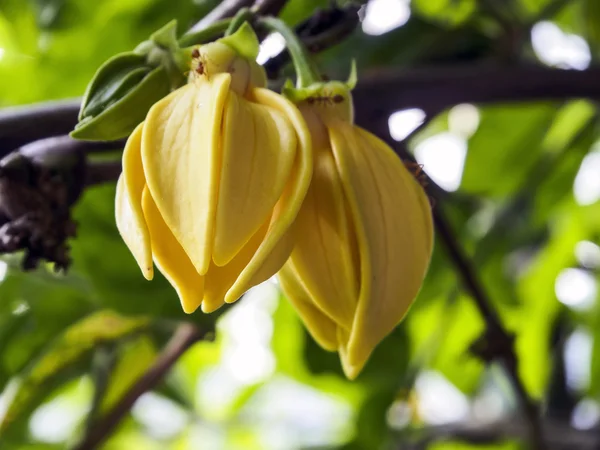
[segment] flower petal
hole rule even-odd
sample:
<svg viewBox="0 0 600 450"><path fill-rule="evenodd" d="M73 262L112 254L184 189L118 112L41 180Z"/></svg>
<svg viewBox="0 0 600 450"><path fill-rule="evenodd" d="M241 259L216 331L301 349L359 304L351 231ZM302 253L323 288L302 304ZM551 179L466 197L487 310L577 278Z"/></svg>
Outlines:
<svg viewBox="0 0 600 450"><path fill-rule="evenodd" d="M220 135L222 116L231 78L229 74L217 74L207 78L202 78L177 90L154 105L149 112L145 123L142 141L142 159L149 189L161 215L176 239L181 245L199 274L204 275L210 266L212 254L220 168Z"/></svg>
<svg viewBox="0 0 600 450"><path fill-rule="evenodd" d="M332 121L329 127L333 150L357 231L361 265L361 281L359 302L354 323L348 345L347 364L362 368L373 349L401 320L419 291L431 257L432 230L431 215L425 194L414 179L394 152L384 143L369 133L346 122Z"/></svg>
<svg viewBox="0 0 600 450"><path fill-rule="evenodd" d="M295 247L290 258L313 302L334 321L349 330L352 326L358 300L359 266L353 260L352 250L356 247L356 238L349 222L346 207L346 201L333 156L329 148L316 149L314 156L315 165L311 185L295 223L298 228Z"/></svg>
<svg viewBox="0 0 600 450"><path fill-rule="evenodd" d="M147 187L142 194L142 206L150 232L152 243L154 261L165 277L175 289L179 297L183 310L188 314L194 312L202 303L204 292L204 277L198 274L186 253L173 235L163 219Z"/></svg>
<svg viewBox="0 0 600 450"><path fill-rule="evenodd" d="M271 107L255 104L230 91L223 120L223 134L222 163L217 211L213 260L217 266L223 266L230 262L240 250L272 214L273 209L283 192L290 175L294 161L297 145L296 133L292 125L281 112Z"/></svg>
<svg viewBox="0 0 600 450"><path fill-rule="evenodd" d="M298 109L290 102L281 96L267 89L255 88L251 91L254 100L258 103L276 109L286 116L294 127L298 138L297 149L293 168L287 186L275 208L267 234L251 260L242 272L226 296L225 301L229 303L234 301L256 282L256 274L260 273L263 266L277 266L285 262L284 256L288 249L285 236L295 220L308 189L312 173L312 151L309 131ZM264 270L259 278L266 276ZM284 244L278 245L282 239ZM268 258L273 254L273 258Z"/></svg>
<svg viewBox="0 0 600 450"><path fill-rule="evenodd" d="M140 149L143 124L140 124L131 135L126 144L123 155L123 172L118 181L115 203L116 224L121 236L133 255L145 278L149 280L153 279L153 269L150 236L142 209L142 194L145 184L145 179L142 165Z"/></svg>
<svg viewBox="0 0 600 450"><path fill-rule="evenodd" d="M348 353L348 343L351 335L350 332L338 326L337 331L338 350L343 371L346 376L349 380L353 380L359 375L363 368L366 361L359 365L355 365L351 364Z"/></svg>
<svg viewBox="0 0 600 450"><path fill-rule="evenodd" d="M223 305L226 294L236 280L243 269L251 259L262 241L267 231L269 222L265 222L263 226L256 232L236 256L225 266L219 267L212 263L206 275L204 302L201 309L206 313L214 311Z"/></svg>
<svg viewBox="0 0 600 450"><path fill-rule="evenodd" d="M281 288L288 299L303 321L310 334L321 347L329 351L336 351L338 347L337 337L336 324L314 305L297 272L292 264L288 261L278 273Z"/></svg>

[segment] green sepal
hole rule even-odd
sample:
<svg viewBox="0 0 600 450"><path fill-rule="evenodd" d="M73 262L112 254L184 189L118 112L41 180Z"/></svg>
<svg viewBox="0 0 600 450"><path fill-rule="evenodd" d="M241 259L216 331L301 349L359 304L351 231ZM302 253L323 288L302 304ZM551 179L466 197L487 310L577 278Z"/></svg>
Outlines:
<svg viewBox="0 0 600 450"><path fill-rule="evenodd" d="M347 86L349 90L353 90L356 86L358 80L357 67L356 60L352 58L350 73L346 82L346 86Z"/></svg>
<svg viewBox="0 0 600 450"><path fill-rule="evenodd" d="M170 93L171 82L165 67L157 67L147 75L123 97L107 105L101 113L93 117L89 116L80 121L70 135L75 139L92 140L113 140L127 137L139 123L143 121L152 105Z"/></svg>
<svg viewBox="0 0 600 450"><path fill-rule="evenodd" d="M131 52L126 52L114 56L105 62L96 72L94 76L88 85L84 94L78 118L80 121L89 116L94 114L90 111L95 111L103 107L111 101L111 92L117 90L119 86L123 84L130 73L146 67L144 56Z"/></svg>
<svg viewBox="0 0 600 450"><path fill-rule="evenodd" d="M296 87L290 79L286 79L282 88L282 94L291 101L296 104L306 100L312 97L319 97L336 94L337 93L349 94L355 88L358 79L356 61L353 59L351 66L349 77L345 83L340 81L315 82L306 87L300 88Z"/></svg>
<svg viewBox="0 0 600 450"><path fill-rule="evenodd" d="M153 33L150 37L150 41L154 42L157 45L165 49L173 50L177 50L179 47L177 39L177 20L172 20L160 29Z"/></svg>
<svg viewBox="0 0 600 450"><path fill-rule="evenodd" d="M223 37L217 41L227 45L235 50L240 56L253 61L257 58L260 48L260 44L256 34L248 22L244 22L233 34Z"/></svg>

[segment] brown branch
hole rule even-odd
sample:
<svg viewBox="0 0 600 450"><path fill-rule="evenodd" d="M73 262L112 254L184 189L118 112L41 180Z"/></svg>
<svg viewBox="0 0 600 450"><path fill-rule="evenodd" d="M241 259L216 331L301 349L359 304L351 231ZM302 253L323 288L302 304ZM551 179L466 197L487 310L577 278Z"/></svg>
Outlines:
<svg viewBox="0 0 600 450"><path fill-rule="evenodd" d="M473 423L473 421L447 424L433 427L427 427L409 434L416 437L410 437L398 448L404 450L423 450L430 447L434 442L447 441L459 441L474 445L491 445L501 443L507 440L527 438L528 432L527 425L514 418L490 423ZM600 439L597 429L585 430L576 430L563 421L547 419L543 423L547 436L547 448L559 450L588 450L597 449L600 445Z"/></svg>
<svg viewBox="0 0 600 450"><path fill-rule="evenodd" d="M355 30L359 23L359 6L355 4L349 4L343 7L339 7L335 6L328 9L320 10L315 11L313 15L295 27L295 32L310 52L314 53L318 53L327 49L341 42ZM264 65L266 71L269 79L275 79L279 77L281 70L291 61L290 56L287 50L283 50L282 52L267 61Z"/></svg>
<svg viewBox="0 0 600 450"><path fill-rule="evenodd" d="M29 142L48 137L66 134L73 130L76 123L81 99L73 99L61 101L53 101L32 105L13 107L0 110L0 152L2 156Z"/></svg>
<svg viewBox="0 0 600 450"><path fill-rule="evenodd" d="M594 67L583 71L555 69L537 66L517 67L498 67L478 65L469 65L445 68L427 68L400 70L385 70L362 75L354 92L357 118L357 123L369 123L382 118L386 119L396 110L411 108L439 111L456 104L465 103L527 102L538 100L561 100L573 98L600 99L600 67Z"/></svg>
<svg viewBox="0 0 600 450"><path fill-rule="evenodd" d="M541 427L538 407L528 394L518 374L518 361L514 348L514 336L506 330L499 317L478 276L465 251L460 244L452 228L440 208L436 208L434 212L434 221L437 233L444 245L448 254L461 278L462 283L470 293L475 303L486 323L486 331L483 339L477 345L476 351L485 361L498 360L504 367L513 387L529 425L531 444L534 449L544 449L543 432Z"/></svg>
<svg viewBox="0 0 600 450"><path fill-rule="evenodd" d="M88 162L86 169L85 187L89 187L103 183L116 181L120 175L122 170L122 164L120 159L115 161L96 161Z"/></svg>
<svg viewBox="0 0 600 450"><path fill-rule="evenodd" d="M93 450L104 442L128 413L138 398L143 394L156 387L182 354L195 343L203 338L203 333L191 323L183 323L177 329L154 364L148 370L128 391L112 409L101 418L90 429L89 433L75 446L73 450Z"/></svg>
<svg viewBox="0 0 600 450"><path fill-rule="evenodd" d="M193 33L209 26L221 19L232 17L242 8L251 6L254 2L254 0L223 0L209 13L193 26L189 29L187 33Z"/></svg>
<svg viewBox="0 0 600 450"><path fill-rule="evenodd" d="M265 15L277 16L285 6L288 0L256 0L253 6L254 11L255 10L256 14Z"/></svg>
<svg viewBox="0 0 600 450"><path fill-rule="evenodd" d="M355 102L357 123L364 126L382 119L387 120L390 114L397 110L411 108L419 108L429 111L439 111L457 104L465 103L525 102L539 100L562 100L572 98L600 99L600 67L591 68L584 71L564 70L541 67L497 67L474 65L449 68L437 68L382 71L363 75L353 93ZM4 154L28 142L44 137L68 133L76 125L79 106L79 100L45 103L28 107L12 108L0 111L0 149Z"/></svg>

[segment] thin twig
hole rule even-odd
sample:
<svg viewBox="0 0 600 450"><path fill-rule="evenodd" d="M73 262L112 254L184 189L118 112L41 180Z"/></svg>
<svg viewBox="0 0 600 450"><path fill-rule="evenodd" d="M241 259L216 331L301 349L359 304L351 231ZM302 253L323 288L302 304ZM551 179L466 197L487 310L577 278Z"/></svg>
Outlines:
<svg viewBox="0 0 600 450"><path fill-rule="evenodd" d="M72 450L93 450L103 443L127 414L136 401L141 395L157 386L162 379L185 351L202 338L203 334L197 327L189 323L183 323L177 329L155 362L138 381L134 383L116 405L91 428L89 433Z"/></svg>
<svg viewBox="0 0 600 450"><path fill-rule="evenodd" d="M540 450L544 448L543 432L541 425L538 407L528 394L518 374L518 361L514 348L514 336L506 330L486 291L477 274L470 259L461 245L449 221L445 216L439 205L433 211L435 229L458 273L464 286L469 292L486 324L486 332L475 349L480 357L487 361L498 360L503 366L512 384L529 427L529 437L533 449ZM408 152L405 144L410 137L393 146L398 154L404 159L415 161L413 156ZM437 204L439 204L436 192L430 192ZM389 142L388 133L382 137Z"/></svg>
<svg viewBox="0 0 600 450"><path fill-rule="evenodd" d="M262 15L266 15L277 16L285 6L288 0L256 0L253 6L254 11L258 14Z"/></svg>
<svg viewBox="0 0 600 450"><path fill-rule="evenodd" d="M359 23L359 18L358 13L360 8L354 4L349 4L341 8L337 7L323 10L317 10L312 16L295 27L295 32L310 52L317 53L325 50L341 42L355 30ZM290 56L287 50L283 51L267 61L264 65L266 71L269 79L276 79L279 75L284 66L290 62Z"/></svg>

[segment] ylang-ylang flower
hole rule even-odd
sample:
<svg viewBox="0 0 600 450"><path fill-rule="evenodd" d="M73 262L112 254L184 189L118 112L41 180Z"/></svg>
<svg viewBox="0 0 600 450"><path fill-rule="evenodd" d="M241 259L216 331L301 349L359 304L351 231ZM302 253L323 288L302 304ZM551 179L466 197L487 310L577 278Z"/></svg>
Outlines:
<svg viewBox="0 0 600 450"><path fill-rule="evenodd" d="M304 89L285 88L284 92L297 103L308 125L312 137L314 169L310 188L297 219L297 239L291 257L279 274L281 286L317 342L325 349L339 352L343 368L347 376L352 379L360 373L376 345L398 325L418 293L429 264L433 242L431 208L423 189L389 146L367 131L353 124L351 88L355 84L353 75L347 84L339 82L315 83Z"/></svg>
<svg viewBox="0 0 600 450"><path fill-rule="evenodd" d="M137 127L128 140L123 157L123 172L117 185L116 214L118 229L147 279L153 279L153 261L177 291L185 312L192 312L201 305L204 312L209 312L237 299L249 288L273 276L287 260L293 246L292 226L309 185L312 169L310 136L300 113L290 101L264 88L266 80L262 68L254 62L259 49L256 35L244 24L235 34L194 49L189 83L168 95L151 108L144 122Z"/></svg>

